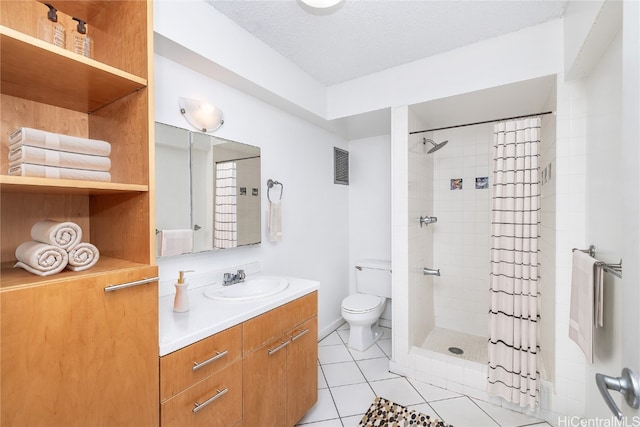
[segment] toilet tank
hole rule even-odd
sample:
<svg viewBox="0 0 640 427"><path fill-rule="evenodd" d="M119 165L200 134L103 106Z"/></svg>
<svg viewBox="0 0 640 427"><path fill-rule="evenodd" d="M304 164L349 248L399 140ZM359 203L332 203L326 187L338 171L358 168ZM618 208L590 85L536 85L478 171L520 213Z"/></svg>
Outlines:
<svg viewBox="0 0 640 427"><path fill-rule="evenodd" d="M375 260L367 259L356 262L356 288L358 293L373 295L389 298L391 297L391 262L384 260Z"/></svg>

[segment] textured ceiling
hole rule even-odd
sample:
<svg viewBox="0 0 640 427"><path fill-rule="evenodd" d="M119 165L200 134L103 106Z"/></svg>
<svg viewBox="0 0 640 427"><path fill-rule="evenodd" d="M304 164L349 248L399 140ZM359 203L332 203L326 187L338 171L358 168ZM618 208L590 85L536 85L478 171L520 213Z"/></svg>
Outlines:
<svg viewBox="0 0 640 427"><path fill-rule="evenodd" d="M493 37L545 22L562 16L567 0L345 0L328 14L316 13L295 0L207 0L212 6L325 85L332 85Z"/></svg>

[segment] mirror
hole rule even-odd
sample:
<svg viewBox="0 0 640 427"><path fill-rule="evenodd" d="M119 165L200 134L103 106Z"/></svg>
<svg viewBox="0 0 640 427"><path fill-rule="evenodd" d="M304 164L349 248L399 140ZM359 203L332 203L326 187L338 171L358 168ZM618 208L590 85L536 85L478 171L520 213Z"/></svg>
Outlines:
<svg viewBox="0 0 640 427"><path fill-rule="evenodd" d="M237 247L257 244L261 242L260 148L202 133L194 132L156 122L156 221L158 230L157 257Z"/></svg>

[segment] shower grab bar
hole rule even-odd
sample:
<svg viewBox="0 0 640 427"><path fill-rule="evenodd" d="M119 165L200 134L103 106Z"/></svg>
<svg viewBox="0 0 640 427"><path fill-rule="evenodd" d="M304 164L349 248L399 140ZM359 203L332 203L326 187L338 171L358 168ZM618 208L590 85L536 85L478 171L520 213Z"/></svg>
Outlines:
<svg viewBox="0 0 640 427"><path fill-rule="evenodd" d="M596 261L595 265L602 269L604 271L614 275L619 278L622 278L622 258L618 264L606 263L602 261L598 260ZM590 245L588 249L583 249L573 248L571 252L580 251L589 254L593 258L595 258L596 251L594 245Z"/></svg>

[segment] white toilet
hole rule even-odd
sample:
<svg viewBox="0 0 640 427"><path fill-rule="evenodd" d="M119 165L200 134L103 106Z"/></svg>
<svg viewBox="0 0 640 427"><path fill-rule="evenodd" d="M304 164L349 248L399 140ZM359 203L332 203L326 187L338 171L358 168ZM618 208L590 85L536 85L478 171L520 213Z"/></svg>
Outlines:
<svg viewBox="0 0 640 427"><path fill-rule="evenodd" d="M383 333L377 325L377 323L385 308L387 298L391 298L391 265L390 261L370 260L361 260L356 263L356 293L347 297L342 301L341 307L342 317L350 324L350 331L348 347L360 351L364 351L376 342Z"/></svg>

